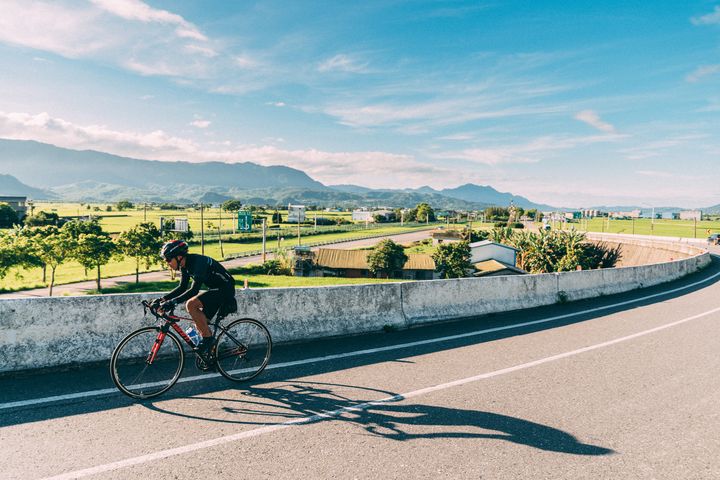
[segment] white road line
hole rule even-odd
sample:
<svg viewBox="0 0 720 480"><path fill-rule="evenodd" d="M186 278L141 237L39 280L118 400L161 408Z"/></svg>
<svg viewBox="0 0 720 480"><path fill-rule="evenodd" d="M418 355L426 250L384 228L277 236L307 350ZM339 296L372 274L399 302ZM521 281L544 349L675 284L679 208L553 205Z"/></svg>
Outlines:
<svg viewBox="0 0 720 480"><path fill-rule="evenodd" d="M395 402L462 385L518 371L620 343L660 331L716 313L720 312L720 307L690 317L657 327L619 338L502 369L473 376L377 400L280 423L200 442L106 464L49 477L43 480L69 480L121 469L170 457L189 453L208 448L262 435L294 426L316 422L321 420L335 418L347 412L364 411L374 406Z"/></svg>
<svg viewBox="0 0 720 480"><path fill-rule="evenodd" d="M388 346L362 350L273 364L267 366L266 370L276 369L300 365L334 360L357 356L368 355L388 351L450 341L492 333L546 323L611 309L686 290L710 281L720 276L720 271L710 277L688 285L646 296L621 302L571 313L515 324L448 336ZM18 401L0 404L0 411L8 409L81 398L87 398L115 393L120 393L114 388L104 389ZM213 373L181 378L177 383L193 382L218 377L219 373Z"/></svg>

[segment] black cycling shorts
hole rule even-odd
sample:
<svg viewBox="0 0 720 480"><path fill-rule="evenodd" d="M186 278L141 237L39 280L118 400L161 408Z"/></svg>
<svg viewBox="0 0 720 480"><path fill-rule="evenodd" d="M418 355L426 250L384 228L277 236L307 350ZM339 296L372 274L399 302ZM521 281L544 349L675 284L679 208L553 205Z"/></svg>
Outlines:
<svg viewBox="0 0 720 480"><path fill-rule="evenodd" d="M212 319L218 311L222 308L223 313L227 314L237 311L237 305L234 294L229 294L218 289L211 289L199 295L198 298L202 303L203 307L203 312L208 320Z"/></svg>

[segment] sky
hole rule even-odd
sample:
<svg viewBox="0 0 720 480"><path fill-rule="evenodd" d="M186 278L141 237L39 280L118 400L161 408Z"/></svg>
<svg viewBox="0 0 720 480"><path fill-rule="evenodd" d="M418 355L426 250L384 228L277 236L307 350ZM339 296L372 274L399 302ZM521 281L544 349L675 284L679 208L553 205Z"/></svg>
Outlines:
<svg viewBox="0 0 720 480"><path fill-rule="evenodd" d="M346 1L152 0L2 0L0 20L0 138L35 140L73 149L93 149L129 157L158 160L248 162L295 167L327 185L352 184L375 188L453 188L466 183L486 185L542 203L576 207L619 205L703 207L720 204L720 0L653 1L528 1L382 0Z"/></svg>

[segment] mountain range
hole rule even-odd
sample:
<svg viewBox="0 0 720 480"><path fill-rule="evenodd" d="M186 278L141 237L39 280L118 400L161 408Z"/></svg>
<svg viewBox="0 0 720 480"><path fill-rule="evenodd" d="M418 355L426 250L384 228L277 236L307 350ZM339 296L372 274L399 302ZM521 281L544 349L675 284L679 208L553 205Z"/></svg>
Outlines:
<svg viewBox="0 0 720 480"><path fill-rule="evenodd" d="M34 141L0 139L0 195L23 195L36 200L55 200L89 202L114 202L125 199L136 202L217 203L230 199L237 199L250 204L283 205L290 203L345 207L411 207L421 202L427 202L439 209L467 210L514 204L526 209L557 210L553 206L536 203L522 196L497 191L493 187L470 184L439 190L426 186L414 189L375 189L354 185L325 185L313 179L303 171L285 166L263 166L249 162L234 163L214 162L157 161L129 158L91 150L72 150ZM720 205L711 208L720 211Z"/></svg>

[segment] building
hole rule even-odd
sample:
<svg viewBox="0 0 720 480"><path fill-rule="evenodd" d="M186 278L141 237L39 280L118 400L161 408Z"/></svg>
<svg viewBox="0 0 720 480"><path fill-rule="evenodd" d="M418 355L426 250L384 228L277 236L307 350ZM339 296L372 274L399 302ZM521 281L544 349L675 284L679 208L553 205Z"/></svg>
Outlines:
<svg viewBox="0 0 720 480"><path fill-rule="evenodd" d="M516 275L527 274L528 272L514 266L508 265L496 260L487 260L473 264L476 271L473 274L474 277L489 276L495 276Z"/></svg>
<svg viewBox="0 0 720 480"><path fill-rule="evenodd" d="M700 221L702 217L702 212L699 210L690 210L686 211L681 211L679 214L679 219L682 220L693 220Z"/></svg>
<svg viewBox="0 0 720 480"><path fill-rule="evenodd" d="M625 218L640 218L641 216L641 210L637 209L630 211L626 211L610 212L609 215L612 218L616 218L620 219Z"/></svg>
<svg viewBox="0 0 720 480"><path fill-rule="evenodd" d="M27 197L23 196L0 196L0 203L7 203L16 213L19 219L21 219L26 216L27 212Z"/></svg>
<svg viewBox="0 0 720 480"><path fill-rule="evenodd" d="M471 263L475 264L481 262L488 260L494 260L499 261L507 265L514 267L516 266L517 254L518 250L513 247L493 242L489 240L483 240L485 241L475 242L470 244L471 252Z"/></svg>
<svg viewBox="0 0 720 480"><path fill-rule="evenodd" d="M312 276L329 276L349 278L371 278L375 276L370 272L367 260L370 250L352 250L321 248L314 254ZM401 272L393 276L411 280L428 280L437 278L435 271L435 263L430 255L422 254L407 254L408 258Z"/></svg>
<svg viewBox="0 0 720 480"><path fill-rule="evenodd" d="M575 211L573 212L566 212L565 211L564 216L566 220L578 220L582 218L583 217L583 213L579 211Z"/></svg>
<svg viewBox="0 0 720 480"><path fill-rule="evenodd" d="M359 209L352 212L352 220L358 222L374 222L374 218L376 215L385 217L386 219L393 214L393 210L378 210L372 211Z"/></svg>
<svg viewBox="0 0 720 480"><path fill-rule="evenodd" d="M527 274L528 272L516 267L517 255L518 250L513 247L493 242L489 240L486 240L470 244L471 252L471 262L476 271L473 274L474 277Z"/></svg>

